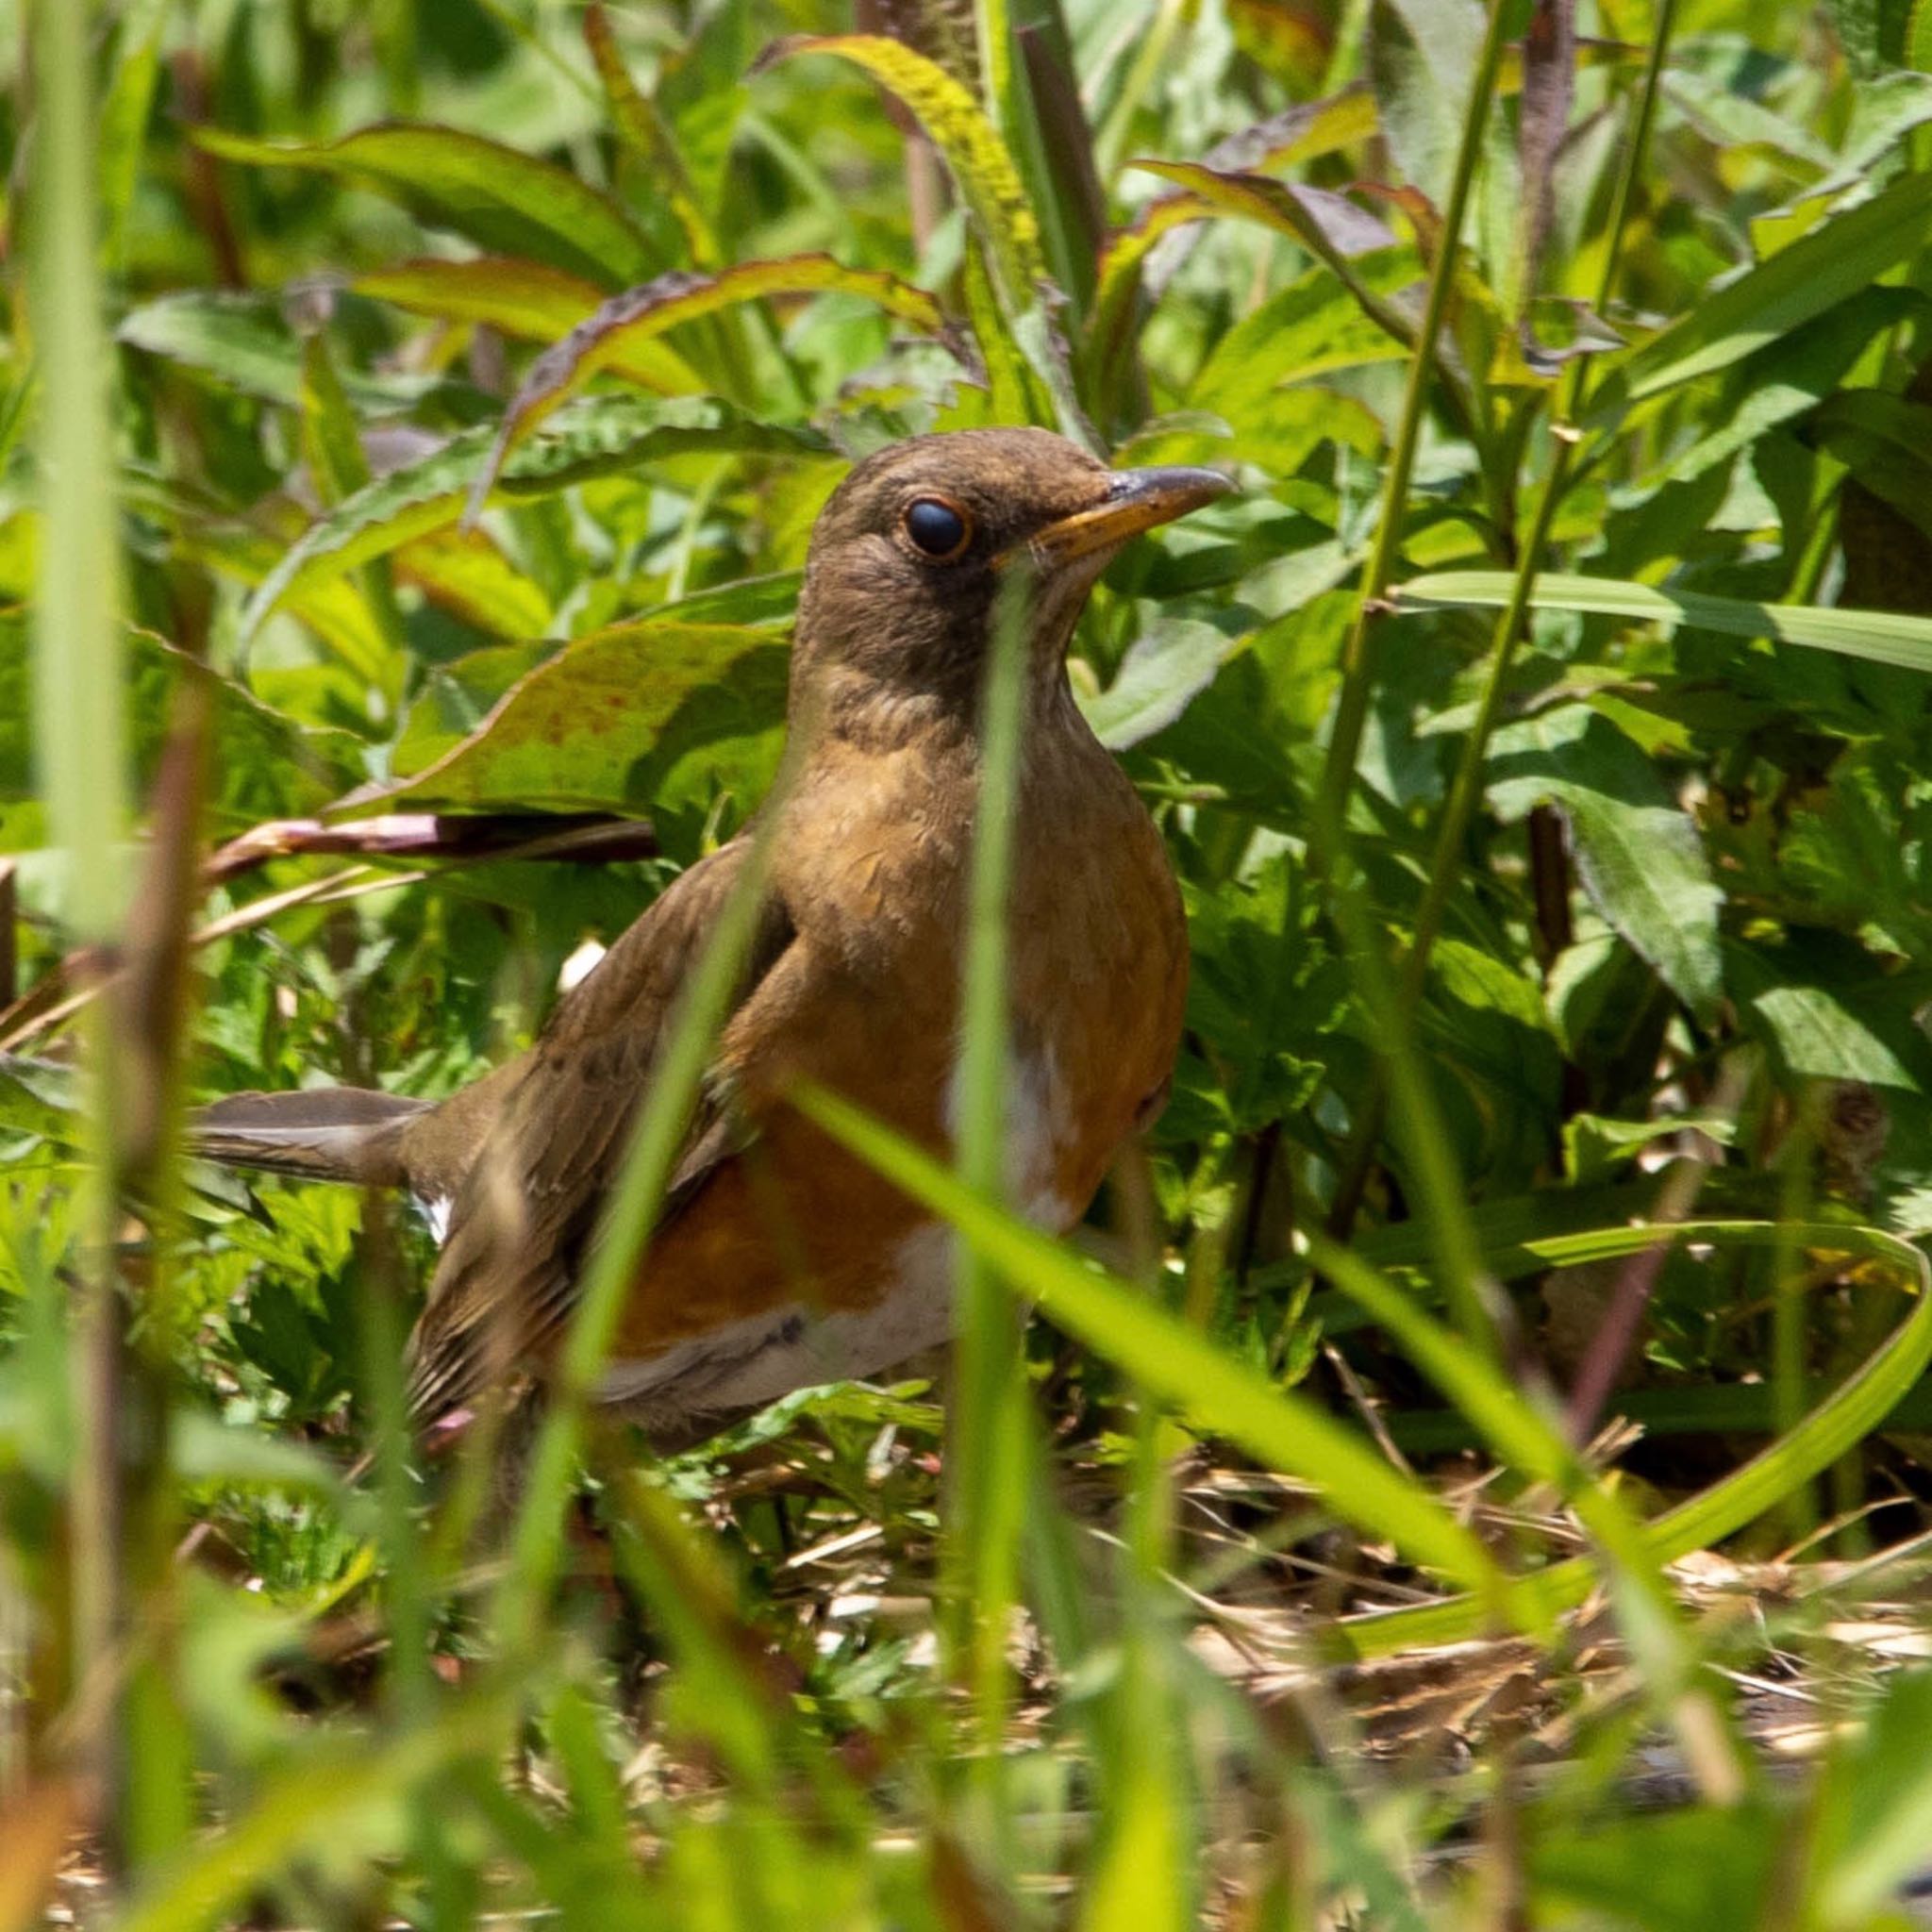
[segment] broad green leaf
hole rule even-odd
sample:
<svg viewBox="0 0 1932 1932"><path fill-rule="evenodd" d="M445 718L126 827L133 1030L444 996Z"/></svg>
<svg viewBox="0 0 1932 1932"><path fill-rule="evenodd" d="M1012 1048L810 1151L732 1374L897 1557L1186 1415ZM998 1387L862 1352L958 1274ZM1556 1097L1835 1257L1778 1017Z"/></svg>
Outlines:
<svg viewBox="0 0 1932 1932"><path fill-rule="evenodd" d="M1728 976L1739 1004L1767 1041L1792 1080L1854 1081L1916 1094L1924 1091L1910 1063L1926 1059L1926 1048L1905 1014L1895 1041L1886 1039L1883 1008L1890 1004L1877 969L1862 953L1854 956L1862 971L1858 979L1844 978L1812 950L1738 944L1728 950Z"/></svg>
<svg viewBox="0 0 1932 1932"><path fill-rule="evenodd" d="M321 640L354 677L371 691L385 689L393 672L390 641L360 588L346 572L288 593L280 608ZM251 525L191 523L174 538L179 556L256 591L286 556L289 544Z"/></svg>
<svg viewBox="0 0 1932 1932"><path fill-rule="evenodd" d="M284 142L258 140L208 126L196 131L196 142L210 154L242 164L325 174L379 190L428 224L463 235L487 251L547 262L610 290L643 281L658 265L636 224L614 200L562 168L473 133L440 126L392 124L371 126L328 142Z"/></svg>
<svg viewBox="0 0 1932 1932"><path fill-rule="evenodd" d="M184 679L197 681L209 691L212 737L208 806L218 828L311 811L360 774L360 744L343 732L306 729L258 700L241 686L150 632L130 628L125 633L124 662L133 758L142 782L150 780L166 747L176 689ZM0 706L0 800L33 796L35 750L25 704ZM26 657L23 627L16 618L0 617L0 696L25 691Z"/></svg>
<svg viewBox="0 0 1932 1932"><path fill-rule="evenodd" d="M1761 638L1932 673L1932 619L1878 611L1760 603L1617 580L1562 574L1539 575L1531 602L1535 609L1599 614L1657 624L1671 629L1684 625L1747 638ZM1510 600L1515 578L1504 571L1432 573L1392 589L1390 596L1399 608L1501 608Z"/></svg>
<svg viewBox="0 0 1932 1932"><path fill-rule="evenodd" d="M621 355L680 324L759 298L833 291L861 296L891 316L931 335L945 336L947 324L934 296L885 271L850 269L821 254L777 259L741 263L712 275L673 272L609 300L534 364L507 411L488 458L472 488L472 506L478 508L512 453L550 415Z"/></svg>
<svg viewBox="0 0 1932 1932"><path fill-rule="evenodd" d="M64 1141L79 1138L82 1098L73 1067L0 1052L0 1130L9 1134L27 1134Z"/></svg>
<svg viewBox="0 0 1932 1932"><path fill-rule="evenodd" d="M1234 645L1224 634L1206 623L1183 619L1157 619L1129 647L1109 688L1098 696L1081 701L1081 709L1096 737L1110 750L1124 751L1174 723L1192 697L1208 685Z"/></svg>
<svg viewBox="0 0 1932 1932"><path fill-rule="evenodd" d="M1483 34L1482 8L1474 0L1374 0L1370 11L1368 62L1378 111L1378 125L1404 180L1440 208L1448 192Z"/></svg>
<svg viewBox="0 0 1932 1932"><path fill-rule="evenodd" d="M614 626L575 640L515 680L469 737L383 793L383 807L403 803L473 808L493 806L556 810L641 808L658 802L648 759L722 737L740 738L748 728L774 733L782 717L787 652L767 628L652 620ZM746 716L741 705L761 703L762 715Z"/></svg>
<svg viewBox="0 0 1932 1932"><path fill-rule="evenodd" d="M1364 312L1400 344L1412 347L1416 327L1398 304L1381 293L1355 266L1354 257L1378 255L1394 244L1395 237L1384 225L1335 195L1319 201L1310 193L1260 176L1229 173L1189 162L1141 161L1137 166L1177 183L1217 211L1258 223L1294 239L1342 281ZM1344 219L1337 209L1349 210Z"/></svg>
<svg viewBox="0 0 1932 1932"><path fill-rule="evenodd" d="M396 580L418 587L431 602L479 630L510 640L541 637L550 626L554 607L535 580L514 566L486 533L444 528L404 546L392 556Z"/></svg>
<svg viewBox="0 0 1932 1932"><path fill-rule="evenodd" d="M1895 325L1921 307L1915 291L1878 285L1853 296L1809 323L1783 334L1757 353L1736 363L1726 374L1720 401L1704 418L1707 430L1689 450L1673 449L1658 473L1674 483L1688 482L1759 440L1770 428L1818 408L1829 397L1828 410L1867 392L1832 396L1877 333Z"/></svg>
<svg viewBox="0 0 1932 1932"><path fill-rule="evenodd" d="M391 774L401 779L418 774L453 750L476 730L511 688L556 653L557 646L532 638L472 651L428 670L391 749Z"/></svg>
<svg viewBox="0 0 1932 1932"><path fill-rule="evenodd" d="M1932 174L1907 174L1868 200L1822 223L1776 254L1706 294L1678 319L1630 354L1601 391L1603 411L1646 398L1729 365L1863 290L1919 248L1932 224Z"/></svg>
<svg viewBox="0 0 1932 1932"><path fill-rule="evenodd" d="M356 291L435 319L483 325L522 340L552 344L596 312L605 291L591 281L540 262L488 257L463 260L425 258L361 274L350 284ZM613 374L667 395L703 391L708 385L670 344L655 339L620 345L606 366Z"/></svg>
<svg viewBox="0 0 1932 1932"><path fill-rule="evenodd" d="M1286 285L1221 338L1187 393L1190 406L1220 416L1242 428L1242 454L1253 411L1276 386L1403 357L1404 347L1362 310L1359 304L1327 269L1318 266ZM1392 249L1355 264L1357 277L1379 297L1391 297L1420 277L1421 264L1411 250Z"/></svg>
<svg viewBox="0 0 1932 1932"><path fill-rule="evenodd" d="M553 420L514 454L491 485L495 493L512 499L542 496L594 476L621 473L660 458L699 451L756 451L775 456L807 457L824 453L830 447L811 429L757 424L713 397L691 397L655 401L613 396L588 400ZM375 481L309 528L262 583L244 616L244 631L252 631L283 601L306 594L358 566L456 523L475 496L500 437L484 424L453 438L440 451Z"/></svg>
<svg viewBox="0 0 1932 1932"><path fill-rule="evenodd" d="M299 407L303 391L303 345L274 299L252 294L193 289L164 295L131 311L120 324L117 340L129 346L164 357L212 379L221 387L290 408ZM343 374L342 386L350 400L365 414L398 413L418 402L437 387L435 378L391 373L371 375L353 369Z"/></svg>
<svg viewBox="0 0 1932 1932"><path fill-rule="evenodd" d="M1641 748L1585 705L1569 704L1499 728L1490 742L1487 791L1493 808L1507 821L1518 820L1547 800L1559 808L1572 828L1582 883L1598 910L1692 1011L1707 1022L1714 1014L1723 986L1717 924L1723 903L1694 823L1675 801Z"/></svg>

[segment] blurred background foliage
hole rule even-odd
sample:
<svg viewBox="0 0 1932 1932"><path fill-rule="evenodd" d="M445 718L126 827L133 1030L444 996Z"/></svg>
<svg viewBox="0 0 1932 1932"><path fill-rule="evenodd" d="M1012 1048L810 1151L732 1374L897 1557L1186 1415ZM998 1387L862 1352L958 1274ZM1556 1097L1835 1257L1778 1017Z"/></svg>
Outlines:
<svg viewBox="0 0 1932 1932"><path fill-rule="evenodd" d="M862 0L855 15L797 0L71 0L92 119L58 119L53 0L0 41L7 322L0 358L0 1629L8 1715L0 1925L32 1923L48 1894L141 1924L453 1923L518 1910L599 1926L1890 1925L1932 1807L1923 1598L1932 1434L1921 1244L1932 1228L1932 21L1903 0ZM1188 900L1195 974L1173 1106L1079 1244L1114 1272L1013 1248L1004 1271L1051 1315L1028 1338L1030 1472L1013 1539L1005 1676L968 1714L934 1620L943 1426L929 1381L808 1394L660 1471L604 1445L574 1514L608 1535L607 1570L508 1624L488 1515L342 1474L383 1413L382 1350L430 1246L341 1193L184 1170L170 1149L184 1095L337 1078L438 1095L529 1040L562 981L754 808L776 767L791 608L813 516L854 457L907 434L1020 420L1058 426L1120 460L1216 463L1241 491L1119 560L1080 627L1074 688L1161 822ZM128 1183L106 1349L73 1314L104 1160ZM58 356L95 303L110 338L111 440L91 454ZM89 500L116 558L112 628L60 629ZM127 1082L86 1154L71 1079L87 1027ZM52 170L90 182L95 233L62 284ZM1528 1595L1384 1613L1584 1551Z"/></svg>

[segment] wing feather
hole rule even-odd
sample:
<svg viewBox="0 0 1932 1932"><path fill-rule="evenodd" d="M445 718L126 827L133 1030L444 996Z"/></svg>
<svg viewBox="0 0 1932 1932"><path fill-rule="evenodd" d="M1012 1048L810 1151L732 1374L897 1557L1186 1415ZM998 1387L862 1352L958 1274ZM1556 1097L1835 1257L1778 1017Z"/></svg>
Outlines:
<svg viewBox="0 0 1932 1932"><path fill-rule="evenodd" d="M521 1373L541 1372L575 1306L584 1265L676 996L739 876L747 847L736 841L688 871L640 918L552 1017L455 1195L449 1234L409 1352L409 1401L418 1423L427 1423ZM675 1219L742 1141L721 1085L708 1081L696 1106L657 1224ZM741 1007L793 943L795 931L782 900L772 894L761 908L732 1008Z"/></svg>

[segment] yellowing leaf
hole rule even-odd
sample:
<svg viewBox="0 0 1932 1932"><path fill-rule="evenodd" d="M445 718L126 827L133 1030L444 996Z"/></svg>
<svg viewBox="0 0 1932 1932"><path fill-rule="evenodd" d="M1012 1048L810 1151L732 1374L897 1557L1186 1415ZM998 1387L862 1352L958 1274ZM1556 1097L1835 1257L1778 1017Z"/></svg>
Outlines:
<svg viewBox="0 0 1932 1932"><path fill-rule="evenodd" d="M885 271L848 268L824 254L806 255L743 263L709 275L675 271L608 300L533 366L508 409L470 499L472 515L479 510L506 459L541 422L599 374L667 329L742 302L765 297L837 291L868 298L889 314L929 334L945 336L946 323L935 296Z"/></svg>
<svg viewBox="0 0 1932 1932"><path fill-rule="evenodd" d="M856 64L877 79L917 118L941 156L985 242L1009 314L1019 314L1033 306L1035 289L1045 274L1039 226L1011 156L994 127L967 89L937 64L896 41L873 35L797 36L776 42L759 58L758 68L804 54L830 54Z"/></svg>
<svg viewBox="0 0 1932 1932"><path fill-rule="evenodd" d="M485 257L460 260L426 258L359 275L350 285L356 291L434 319L490 326L516 339L552 343L594 314L605 295L595 283L543 263L517 258ZM673 347L662 341L649 340L621 344L607 365L611 373L662 394L701 393L709 386Z"/></svg>

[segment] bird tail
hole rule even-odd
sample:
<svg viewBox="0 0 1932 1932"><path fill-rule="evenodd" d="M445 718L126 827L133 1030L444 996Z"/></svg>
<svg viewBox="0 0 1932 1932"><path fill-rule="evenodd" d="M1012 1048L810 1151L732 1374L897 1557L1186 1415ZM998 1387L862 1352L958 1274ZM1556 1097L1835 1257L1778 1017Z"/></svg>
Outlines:
<svg viewBox="0 0 1932 1932"><path fill-rule="evenodd" d="M229 1165L266 1170L307 1178L355 1182L367 1186L401 1187L410 1185L405 1141L407 1125L433 1108L434 1103L372 1090L337 1087L270 1092L242 1092L225 1097L197 1113L190 1126L190 1149L200 1157Z"/></svg>

